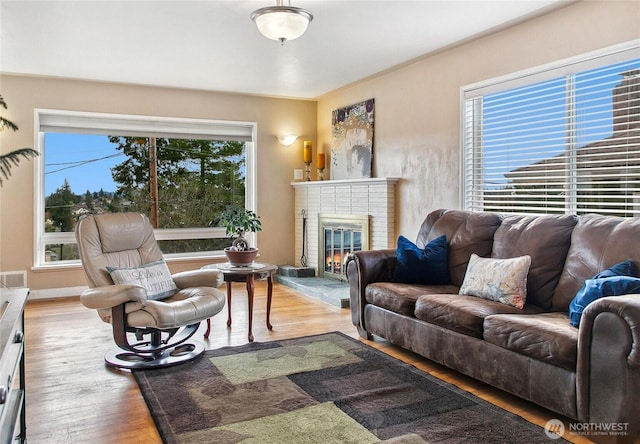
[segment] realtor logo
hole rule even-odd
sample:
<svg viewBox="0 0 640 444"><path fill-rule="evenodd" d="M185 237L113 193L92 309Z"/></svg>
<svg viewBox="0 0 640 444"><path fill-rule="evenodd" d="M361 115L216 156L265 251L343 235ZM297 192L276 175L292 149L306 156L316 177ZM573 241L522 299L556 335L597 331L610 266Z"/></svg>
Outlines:
<svg viewBox="0 0 640 444"><path fill-rule="evenodd" d="M551 439L557 439L561 438L565 431L565 427L562 421L555 419L550 419L545 425L544 430L546 435Z"/></svg>

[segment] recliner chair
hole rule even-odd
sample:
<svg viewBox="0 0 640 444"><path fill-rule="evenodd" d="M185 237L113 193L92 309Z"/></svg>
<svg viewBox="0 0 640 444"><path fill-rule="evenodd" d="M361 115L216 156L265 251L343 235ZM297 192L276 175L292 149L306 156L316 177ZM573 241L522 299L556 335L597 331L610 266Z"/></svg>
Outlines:
<svg viewBox="0 0 640 444"><path fill-rule="evenodd" d="M217 270L196 270L170 274L154 236L153 228L147 217L138 213L107 213L83 217L76 226L75 235L84 271L90 288L84 291L79 298L86 308L96 309L102 320L112 325L114 339L118 347L105 355L106 364L113 367L131 369L143 369L172 366L195 359L204 351L204 343L192 339L188 341L198 328L200 322L213 316L222 310L225 304L225 294L217 288L223 281L223 275Z"/></svg>

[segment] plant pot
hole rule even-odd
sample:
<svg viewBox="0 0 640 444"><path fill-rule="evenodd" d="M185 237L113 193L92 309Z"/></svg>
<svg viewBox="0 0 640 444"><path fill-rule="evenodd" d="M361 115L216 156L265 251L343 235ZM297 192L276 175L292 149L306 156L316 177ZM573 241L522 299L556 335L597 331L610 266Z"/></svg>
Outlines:
<svg viewBox="0 0 640 444"><path fill-rule="evenodd" d="M236 251L230 250L230 247L225 247L224 251L230 264L237 267L244 267L252 265L258 253L258 249L254 248L244 251Z"/></svg>

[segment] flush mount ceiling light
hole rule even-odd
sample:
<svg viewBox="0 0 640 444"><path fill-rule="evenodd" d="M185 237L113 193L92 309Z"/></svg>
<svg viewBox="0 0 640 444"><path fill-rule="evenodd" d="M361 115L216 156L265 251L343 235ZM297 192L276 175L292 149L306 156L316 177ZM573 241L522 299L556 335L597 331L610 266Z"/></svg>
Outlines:
<svg viewBox="0 0 640 444"><path fill-rule="evenodd" d="M285 41L293 40L304 34L309 24L313 19L313 15L308 11L304 9L290 6L290 0L288 6L283 5L284 0L276 0L276 6L265 7L255 10L250 17L256 24L260 32L266 37L273 40L279 40L283 45Z"/></svg>

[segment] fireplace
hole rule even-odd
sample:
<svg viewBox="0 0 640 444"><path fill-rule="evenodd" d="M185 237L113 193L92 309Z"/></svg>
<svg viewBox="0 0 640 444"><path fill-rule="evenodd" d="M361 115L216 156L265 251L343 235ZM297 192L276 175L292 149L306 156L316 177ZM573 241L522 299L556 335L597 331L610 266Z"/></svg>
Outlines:
<svg viewBox="0 0 640 444"><path fill-rule="evenodd" d="M346 259L352 252L369 249L369 215L352 215L318 214L318 269L318 276L346 281Z"/></svg>

